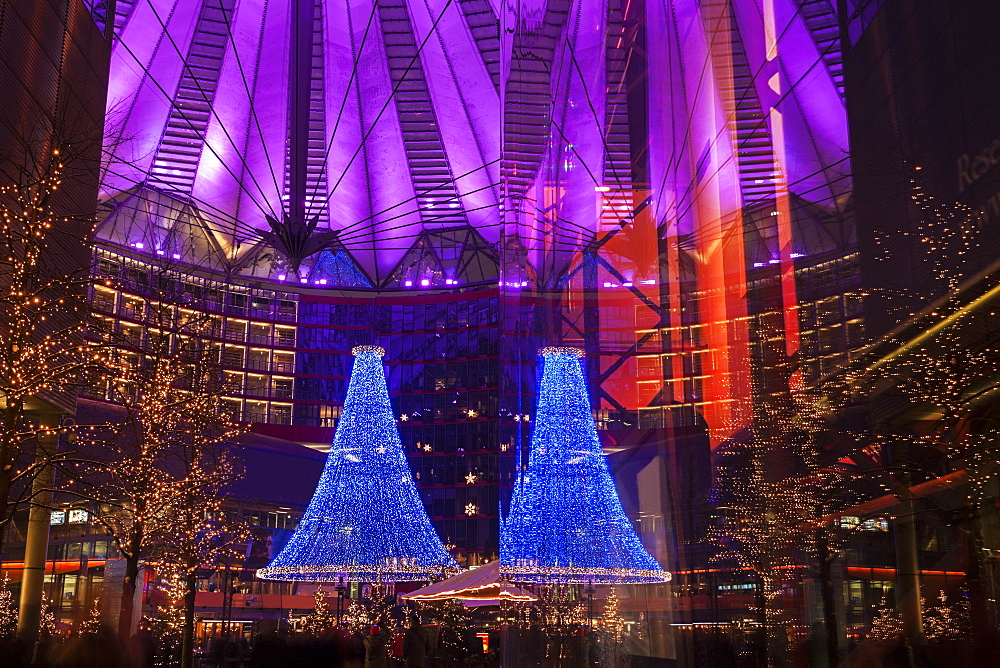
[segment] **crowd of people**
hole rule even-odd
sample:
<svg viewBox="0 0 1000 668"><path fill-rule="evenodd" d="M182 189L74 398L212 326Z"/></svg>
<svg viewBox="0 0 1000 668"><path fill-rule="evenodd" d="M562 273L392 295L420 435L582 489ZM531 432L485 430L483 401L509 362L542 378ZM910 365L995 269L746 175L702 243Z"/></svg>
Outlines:
<svg viewBox="0 0 1000 668"><path fill-rule="evenodd" d="M494 631L486 647L474 628L446 629L436 625L422 625L414 615L401 626L373 624L362 630L334 627L318 633L294 632L272 621L259 624L254 634L244 634L240 629L206 638L197 644L194 655L194 668L444 668L448 667L495 668L501 664L499 631ZM18 668L171 668L181 664L181 645L178 637L156 637L148 628L143 627L125 644L110 627L102 626L95 632L47 638L29 647L12 639L0 649L3 667ZM556 668L582 668L595 665L596 642L591 631L580 625L555 639L541 632L533 634L530 629L513 629L506 641L518 647L510 647L524 658L538 660L534 665Z"/></svg>
<svg viewBox="0 0 1000 668"><path fill-rule="evenodd" d="M333 627L318 634L288 633L279 631L276 624L263 625L249 643L244 635L238 633L213 639L200 654L202 668L293 668L319 666L354 668L423 668L430 666L456 665L489 667L497 664L489 653L484 652L481 640L474 637L458 658L451 652L446 659L439 651L434 630L421 626L418 619L414 617L408 620L405 629L392 630L373 624L363 632Z"/></svg>

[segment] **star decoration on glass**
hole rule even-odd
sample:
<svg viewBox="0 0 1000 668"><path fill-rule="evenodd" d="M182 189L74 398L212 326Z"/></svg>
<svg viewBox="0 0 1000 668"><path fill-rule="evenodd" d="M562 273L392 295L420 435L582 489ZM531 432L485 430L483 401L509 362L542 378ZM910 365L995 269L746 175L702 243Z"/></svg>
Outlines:
<svg viewBox="0 0 1000 668"><path fill-rule="evenodd" d="M406 414L401 414L399 420L404 422L409 420L409 416Z"/></svg>
<svg viewBox="0 0 1000 668"><path fill-rule="evenodd" d="M465 515L472 516L478 514L479 510L476 504L469 502L465 507Z"/></svg>
<svg viewBox="0 0 1000 668"><path fill-rule="evenodd" d="M465 476L465 480L467 484L475 484L477 481L477 475L474 473L470 473Z"/></svg>
<svg viewBox="0 0 1000 668"><path fill-rule="evenodd" d="M432 446L429 444L424 444L423 447L424 451L428 452L432 451Z"/></svg>

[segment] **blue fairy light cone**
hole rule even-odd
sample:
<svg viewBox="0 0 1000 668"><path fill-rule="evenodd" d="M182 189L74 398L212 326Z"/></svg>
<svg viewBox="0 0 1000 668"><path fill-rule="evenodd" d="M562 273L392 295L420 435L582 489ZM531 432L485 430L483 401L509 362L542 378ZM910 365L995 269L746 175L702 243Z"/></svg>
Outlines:
<svg viewBox="0 0 1000 668"><path fill-rule="evenodd" d="M644 548L623 510L605 457L600 446L590 407L580 358L585 354L578 348L546 348L541 351L543 365L534 430L531 441L527 469L519 472L508 517L502 529L500 553L501 570L514 582L565 583L646 583L667 581L671 577Z"/></svg>
<svg viewBox="0 0 1000 668"><path fill-rule="evenodd" d="M258 577L280 580L388 582L425 580L458 566L445 548L426 514L405 456L390 403L381 358L386 352L378 346L358 346L353 349L355 360L344 406L324 469L313 497L294 534L279 555L265 568L258 570Z"/></svg>

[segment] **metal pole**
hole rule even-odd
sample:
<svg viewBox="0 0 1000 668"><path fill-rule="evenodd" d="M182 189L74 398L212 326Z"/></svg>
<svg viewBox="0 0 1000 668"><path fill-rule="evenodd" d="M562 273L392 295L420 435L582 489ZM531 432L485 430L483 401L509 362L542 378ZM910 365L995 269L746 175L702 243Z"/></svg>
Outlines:
<svg viewBox="0 0 1000 668"><path fill-rule="evenodd" d="M53 467L47 462L55 452L58 436L55 426L51 424L54 420L50 418L50 424L42 427L37 437L36 464L42 465L32 484L32 503L29 514L19 608L18 635L31 645L37 639L41 615L41 608L51 515L52 487L54 479Z"/></svg>
<svg viewBox="0 0 1000 668"><path fill-rule="evenodd" d="M908 642L908 648L912 655L924 645L924 639L921 600L921 580L917 540L916 513L916 504L910 491L911 483L909 471L904 468L897 475L899 487L903 494L900 498L893 524L897 565L897 601L896 606L902 619L904 636ZM904 443L894 443L890 450L892 465L906 464L908 452Z"/></svg>
<svg viewBox="0 0 1000 668"><path fill-rule="evenodd" d="M231 577L230 558L226 564L222 579L223 595L221 634L224 637L228 636L229 630L229 624L232 614L232 586Z"/></svg>

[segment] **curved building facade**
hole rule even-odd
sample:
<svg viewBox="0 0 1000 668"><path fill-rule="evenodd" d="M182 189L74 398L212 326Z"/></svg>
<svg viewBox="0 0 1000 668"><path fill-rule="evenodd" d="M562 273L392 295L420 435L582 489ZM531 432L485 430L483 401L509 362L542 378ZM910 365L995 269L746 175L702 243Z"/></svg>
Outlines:
<svg viewBox="0 0 1000 668"><path fill-rule="evenodd" d="M253 432L328 450L345 396L352 363L351 349L358 344L376 343L386 349L386 374L402 440L430 516L441 536L474 562L498 553L498 491L511 480L502 480L497 415L499 290L489 281L454 291L325 291L308 286L223 278L191 264L165 263L161 255L105 245L96 252L97 279L92 294L95 314L122 356L133 364L142 364L143 348L151 336L184 336L184 318L200 317L208 326L200 330L210 351L207 361L220 365L229 381L224 404L236 420L251 423ZM87 398L110 401L115 393L99 386L86 389ZM168 319L153 304L172 304Z"/></svg>

